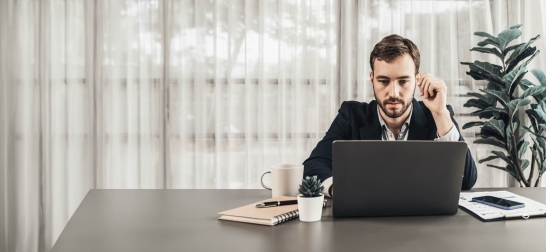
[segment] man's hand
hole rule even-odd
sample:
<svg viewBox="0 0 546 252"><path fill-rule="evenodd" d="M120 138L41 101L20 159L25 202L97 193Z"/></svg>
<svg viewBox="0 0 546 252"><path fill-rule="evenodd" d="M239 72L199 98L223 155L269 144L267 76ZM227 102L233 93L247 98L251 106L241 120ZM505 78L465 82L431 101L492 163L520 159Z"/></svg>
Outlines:
<svg viewBox="0 0 546 252"><path fill-rule="evenodd" d="M417 80L417 87L419 87L420 92L422 100L425 105L431 112L434 118L437 128L437 132L440 137L442 137L449 132L453 126L453 122L451 120L449 112L446 107L447 95L447 87L443 80L436 78L428 73L419 75L421 76Z"/></svg>
<svg viewBox="0 0 546 252"><path fill-rule="evenodd" d="M447 89L446 85L443 80L436 78L429 73L425 73L420 76L417 80L417 87L419 88L422 100L427 108L435 115L439 115L445 113L450 114L446 107L447 93Z"/></svg>

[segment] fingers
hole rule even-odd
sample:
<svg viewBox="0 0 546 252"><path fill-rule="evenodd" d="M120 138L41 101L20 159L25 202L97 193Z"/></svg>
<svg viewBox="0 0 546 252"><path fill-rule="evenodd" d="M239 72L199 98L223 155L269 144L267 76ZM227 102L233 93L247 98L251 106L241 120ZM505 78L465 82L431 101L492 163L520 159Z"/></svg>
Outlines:
<svg viewBox="0 0 546 252"><path fill-rule="evenodd" d="M429 94L429 88L431 79L431 75L427 73L425 73L420 80L420 84L419 87L421 96L423 99L427 99Z"/></svg>
<svg viewBox="0 0 546 252"><path fill-rule="evenodd" d="M429 91L431 84L431 83L429 79L428 79L422 84L423 86L423 92L421 94L423 98L423 99L427 99L429 98L430 90Z"/></svg>
<svg viewBox="0 0 546 252"><path fill-rule="evenodd" d="M418 83L417 85L419 88L422 99L428 99L433 98L435 97L437 92L441 89L441 85L443 84L443 80L437 79L428 73L426 73L417 81Z"/></svg>
<svg viewBox="0 0 546 252"><path fill-rule="evenodd" d="M426 74L422 74L420 78L417 80L417 84L416 84L419 88L419 90L422 97L424 92L424 87L423 83L425 82L426 78L426 77L428 73L424 73Z"/></svg>

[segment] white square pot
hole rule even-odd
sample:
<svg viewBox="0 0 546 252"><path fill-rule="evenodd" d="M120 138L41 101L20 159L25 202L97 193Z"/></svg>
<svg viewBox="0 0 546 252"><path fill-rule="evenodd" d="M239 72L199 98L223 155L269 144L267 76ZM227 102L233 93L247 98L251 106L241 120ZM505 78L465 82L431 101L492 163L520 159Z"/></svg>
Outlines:
<svg viewBox="0 0 546 252"><path fill-rule="evenodd" d="M307 222L313 222L320 221L322 215L324 196L322 193L321 196L309 198L307 197L302 197L302 193L297 196L298 203L299 217L300 221Z"/></svg>

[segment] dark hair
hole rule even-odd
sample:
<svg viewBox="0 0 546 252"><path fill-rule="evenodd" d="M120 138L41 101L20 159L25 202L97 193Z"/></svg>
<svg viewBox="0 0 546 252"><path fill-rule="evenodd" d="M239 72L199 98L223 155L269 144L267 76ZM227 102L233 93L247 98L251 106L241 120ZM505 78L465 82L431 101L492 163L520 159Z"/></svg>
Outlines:
<svg viewBox="0 0 546 252"><path fill-rule="evenodd" d="M370 58L370 63L372 71L373 73L374 69L374 63L375 59L383 61L390 62L406 53L408 53L412 58L414 62L415 66L415 73L419 72L420 60L420 54L419 50L415 44L411 40L407 39L395 34L388 36L384 38L378 43L374 47L371 53Z"/></svg>

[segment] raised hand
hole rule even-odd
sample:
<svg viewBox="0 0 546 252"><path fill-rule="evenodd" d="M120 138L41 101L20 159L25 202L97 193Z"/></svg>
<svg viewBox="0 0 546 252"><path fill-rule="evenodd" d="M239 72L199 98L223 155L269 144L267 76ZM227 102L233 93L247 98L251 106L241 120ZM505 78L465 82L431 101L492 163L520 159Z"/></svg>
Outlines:
<svg viewBox="0 0 546 252"><path fill-rule="evenodd" d="M447 92L447 87L443 80L436 78L428 73L419 75L416 81L417 81L417 87L419 88L422 100L427 108L434 114L439 115L443 113L449 113L446 108Z"/></svg>

